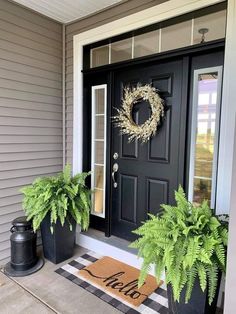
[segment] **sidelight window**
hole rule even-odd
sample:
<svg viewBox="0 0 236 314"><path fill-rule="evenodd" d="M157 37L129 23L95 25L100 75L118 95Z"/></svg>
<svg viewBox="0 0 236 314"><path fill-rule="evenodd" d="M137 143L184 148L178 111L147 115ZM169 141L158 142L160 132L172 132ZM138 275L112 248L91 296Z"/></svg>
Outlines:
<svg viewBox="0 0 236 314"><path fill-rule="evenodd" d="M106 112L107 90L107 85L105 84L103 85L93 86L92 89L92 136L91 159L91 169L92 173L91 178L91 187L93 192L92 197L92 214L105 218L105 179L106 151Z"/></svg>
<svg viewBox="0 0 236 314"><path fill-rule="evenodd" d="M194 71L193 99L192 120L190 159L189 188L189 200L194 202L199 203L205 199L209 201L209 205L213 208L215 207L216 181L217 173L218 140L219 130L220 106L221 99L222 67L215 67Z"/></svg>

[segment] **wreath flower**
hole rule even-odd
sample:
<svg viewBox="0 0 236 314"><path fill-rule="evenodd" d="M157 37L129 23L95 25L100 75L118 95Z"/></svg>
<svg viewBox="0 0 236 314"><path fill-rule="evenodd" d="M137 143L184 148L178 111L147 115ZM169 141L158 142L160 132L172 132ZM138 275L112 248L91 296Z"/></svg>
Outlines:
<svg viewBox="0 0 236 314"><path fill-rule="evenodd" d="M140 84L136 87L131 88L127 87L124 90L124 97L122 101L122 105L121 109L117 109L118 114L114 118L116 126L121 128L121 134L127 134L129 142L136 139L144 143L150 140L151 137L155 136L157 131L157 127L160 123L162 118L164 115L164 102L161 98L157 92L156 88L155 88L148 84L141 86ZM138 125L133 121L132 114L133 106L142 101L148 101L150 105L151 109L151 115L149 119L145 121L142 125Z"/></svg>

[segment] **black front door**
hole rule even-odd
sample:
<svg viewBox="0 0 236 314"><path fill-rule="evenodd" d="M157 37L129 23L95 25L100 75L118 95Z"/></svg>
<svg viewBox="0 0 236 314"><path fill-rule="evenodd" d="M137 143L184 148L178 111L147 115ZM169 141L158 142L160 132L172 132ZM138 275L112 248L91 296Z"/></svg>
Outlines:
<svg viewBox="0 0 236 314"><path fill-rule="evenodd" d="M124 87L129 86L134 86L139 83L144 84L148 83L157 88L165 103L165 116L162 123L158 129L156 136L152 138L148 143L143 144L137 141L129 143L127 136L120 135L120 130L113 125L112 130L111 159L111 168L116 162L119 170L113 175L118 187L115 187L112 178L111 181L112 188L111 197L111 233L116 236L130 240L135 239L131 231L138 227L148 216L148 213L155 214L160 211L160 204L165 203L174 203L174 192L178 187L179 184L183 184L184 170L185 129L186 121L186 105L187 75L188 71L187 64L183 58L171 61L155 64L114 72L113 99L113 116L117 114L115 108L120 108L123 95ZM134 106L133 118L136 123L141 124L150 117L150 108L147 103L141 102Z"/></svg>

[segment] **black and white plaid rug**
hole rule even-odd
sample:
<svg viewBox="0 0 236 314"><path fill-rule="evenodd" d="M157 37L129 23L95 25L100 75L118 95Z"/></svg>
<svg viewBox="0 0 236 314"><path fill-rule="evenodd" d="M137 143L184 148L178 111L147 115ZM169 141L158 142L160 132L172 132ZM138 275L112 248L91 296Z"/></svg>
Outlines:
<svg viewBox="0 0 236 314"><path fill-rule="evenodd" d="M110 293L106 291L106 292L97 287L93 284L91 284L82 278L78 277L78 270L83 268L98 260L101 256L95 252L89 251L89 252L81 256L67 264L56 270L56 274L57 273L96 296L105 302L111 305L123 313L130 314L136 314L140 313L145 314L152 314L156 313L163 314L168 314L168 302L167 298L166 289L164 285L158 288L138 307L134 307L123 300L116 297Z"/></svg>

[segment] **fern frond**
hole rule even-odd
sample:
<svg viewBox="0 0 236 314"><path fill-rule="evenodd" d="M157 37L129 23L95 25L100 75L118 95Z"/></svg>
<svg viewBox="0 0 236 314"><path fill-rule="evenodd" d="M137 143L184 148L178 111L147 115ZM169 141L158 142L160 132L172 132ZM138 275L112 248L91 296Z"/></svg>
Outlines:
<svg viewBox="0 0 236 314"><path fill-rule="evenodd" d="M187 279L186 290L185 299L185 303L189 303L188 302L191 296L192 291L195 281L197 274L197 272L196 268L192 267L187 273Z"/></svg>
<svg viewBox="0 0 236 314"><path fill-rule="evenodd" d="M192 237L194 238L190 238L188 242L188 247L186 256L184 257L183 264L185 270L188 266L189 268L193 267L193 266L199 255L200 249L199 238L197 237Z"/></svg>
<svg viewBox="0 0 236 314"><path fill-rule="evenodd" d="M138 281L138 288L140 288L144 283L147 276L150 271L151 267L150 264L145 262L146 263L143 263L140 273L140 275Z"/></svg>
<svg viewBox="0 0 236 314"><path fill-rule="evenodd" d="M218 269L217 265L213 263L213 264L208 266L207 269L207 273L209 285L208 291L209 299L210 306L214 298L217 286L218 278Z"/></svg>
<svg viewBox="0 0 236 314"><path fill-rule="evenodd" d="M218 259L224 269L225 269L226 265L224 264L226 264L225 257L225 249L223 245L221 244L217 244L215 247L215 252Z"/></svg>
<svg viewBox="0 0 236 314"><path fill-rule="evenodd" d="M226 246L227 246L228 240L228 232L226 228L222 228L222 230L220 230L220 236L222 240L223 245Z"/></svg>
<svg viewBox="0 0 236 314"><path fill-rule="evenodd" d="M207 274L206 269L203 264L199 263L197 265L197 269L200 285L201 288L203 292L205 291L207 284Z"/></svg>

